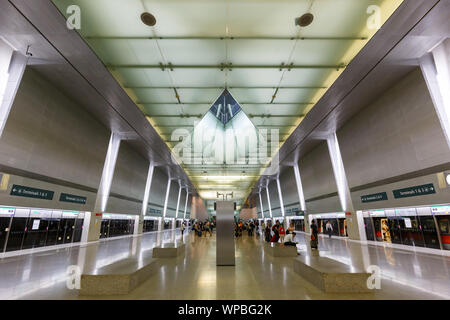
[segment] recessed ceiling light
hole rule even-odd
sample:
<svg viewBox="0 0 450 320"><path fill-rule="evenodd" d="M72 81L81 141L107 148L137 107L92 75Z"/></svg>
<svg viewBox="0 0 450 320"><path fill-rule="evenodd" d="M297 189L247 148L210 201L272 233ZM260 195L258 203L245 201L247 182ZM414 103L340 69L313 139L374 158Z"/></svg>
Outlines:
<svg viewBox="0 0 450 320"><path fill-rule="evenodd" d="M307 14L303 14L302 16L295 19L295 24L301 27L305 27L310 25L313 22L314 18L313 14L309 13L305 13Z"/></svg>
<svg viewBox="0 0 450 320"><path fill-rule="evenodd" d="M147 12L143 12L145 13L142 13L141 18L142 22L148 26L152 27L153 26L156 24L156 18L151 14Z"/></svg>

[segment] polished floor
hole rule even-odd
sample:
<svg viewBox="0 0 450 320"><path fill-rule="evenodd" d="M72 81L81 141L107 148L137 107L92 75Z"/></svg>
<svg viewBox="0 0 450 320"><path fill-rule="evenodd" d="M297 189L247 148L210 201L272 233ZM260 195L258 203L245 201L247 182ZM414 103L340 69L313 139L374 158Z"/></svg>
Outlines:
<svg viewBox="0 0 450 320"><path fill-rule="evenodd" d="M159 273L150 277L130 294L122 296L88 297L78 297L78 290L69 290L66 285L68 265L78 265L85 271L95 272L99 268L129 257L146 255L155 245L181 239L178 231L165 231L146 234L141 236L103 241L89 245L42 252L20 256L0 259L0 299L447 299L450 299L450 257L401 250L393 248L366 245L346 240L321 238L319 244L320 254L354 267L367 269L370 264L379 266L382 274L381 289L368 294L325 294L293 271L292 258L275 258L264 255L261 236L236 238L236 267L215 267L215 236L198 238L192 234L185 235L183 240L187 245L186 256L176 259L165 259ZM297 235L299 252L304 255L310 254L306 235Z"/></svg>

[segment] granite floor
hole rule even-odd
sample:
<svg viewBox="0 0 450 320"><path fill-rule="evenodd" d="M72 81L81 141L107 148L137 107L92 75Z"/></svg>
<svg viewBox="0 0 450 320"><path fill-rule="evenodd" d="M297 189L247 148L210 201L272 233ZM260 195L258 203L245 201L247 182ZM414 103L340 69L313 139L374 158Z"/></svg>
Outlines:
<svg viewBox="0 0 450 320"><path fill-rule="evenodd" d="M352 268L366 268L370 265L379 266L382 274L381 289L372 293L356 294L325 294L293 271L293 257L282 258L266 256L262 247L262 240L259 236L236 238L236 267L215 267L215 236L198 238L193 233L185 235L183 240L186 244L186 253L184 257L173 259L165 259L159 272L151 277L128 295L116 296L92 297L78 296L78 291L67 289L67 266L75 265L92 272L102 267L126 258L142 256L158 244L182 240L179 231L165 231L146 234L140 236L104 241L88 245L41 252L20 256L0 259L0 299L448 299L450 299L450 257L361 244L347 240L320 238L319 243L320 254L348 265ZM307 235L299 234L297 238L299 251L302 255L309 255L310 251L306 244L308 240Z"/></svg>

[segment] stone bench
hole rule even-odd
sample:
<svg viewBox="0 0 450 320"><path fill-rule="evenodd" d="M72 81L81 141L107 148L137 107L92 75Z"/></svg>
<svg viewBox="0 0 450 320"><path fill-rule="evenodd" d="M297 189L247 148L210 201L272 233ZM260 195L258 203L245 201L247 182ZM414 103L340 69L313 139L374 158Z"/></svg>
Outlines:
<svg viewBox="0 0 450 320"><path fill-rule="evenodd" d="M294 271L301 276L322 290L328 293L357 293L374 292L367 287L367 280L371 274L366 272L363 270L351 270L350 266L328 258L314 255L308 256L300 256L294 259Z"/></svg>
<svg viewBox="0 0 450 320"><path fill-rule="evenodd" d="M264 250L265 254L275 257L297 257L298 255L297 253L298 251L296 246L284 246L279 243L266 243L264 246Z"/></svg>
<svg viewBox="0 0 450 320"><path fill-rule="evenodd" d="M81 281L79 295L121 295L129 293L149 277L157 272L160 266L158 259L152 258L150 254L146 254L141 260L137 258L132 258L124 259L112 264L99 269L95 273L85 274L81 275Z"/></svg>
<svg viewBox="0 0 450 320"><path fill-rule="evenodd" d="M177 258L175 257L181 256L185 254L185 244L181 242L177 242L179 243L167 243L160 245L162 246L157 246L153 248L153 258Z"/></svg>

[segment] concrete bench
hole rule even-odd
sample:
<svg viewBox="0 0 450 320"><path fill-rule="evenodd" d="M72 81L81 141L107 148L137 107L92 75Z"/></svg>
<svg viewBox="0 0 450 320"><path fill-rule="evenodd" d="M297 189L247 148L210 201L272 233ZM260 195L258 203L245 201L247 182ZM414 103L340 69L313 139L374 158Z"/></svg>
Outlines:
<svg viewBox="0 0 450 320"><path fill-rule="evenodd" d="M328 293L355 293L374 292L367 287L367 280L371 274L366 272L363 270L351 270L349 266L331 259L314 255L309 256L300 256L294 259L294 271L301 276L322 290Z"/></svg>
<svg viewBox="0 0 450 320"><path fill-rule="evenodd" d="M153 248L153 258L175 258L179 256L181 256L185 254L185 244L181 242L176 242L178 243L167 243L160 245L162 246L157 246Z"/></svg>
<svg viewBox="0 0 450 320"><path fill-rule="evenodd" d="M152 275L156 273L160 266L160 262L156 259L152 258L150 254L146 254L142 259L134 258L125 259L104 267L97 270L95 274L83 274L81 277L81 281L79 295L121 295L130 293L134 289Z"/></svg>
<svg viewBox="0 0 450 320"><path fill-rule="evenodd" d="M266 243L264 246L264 250L265 254L275 257L295 257L298 255L297 252L298 251L296 246L283 246L279 243Z"/></svg>

